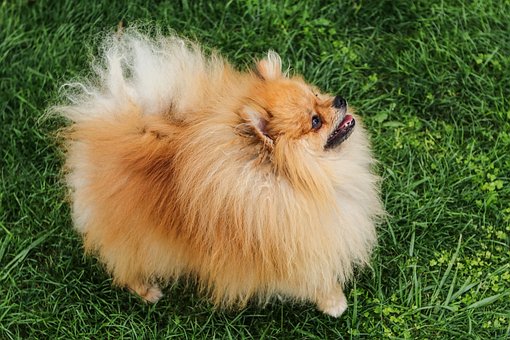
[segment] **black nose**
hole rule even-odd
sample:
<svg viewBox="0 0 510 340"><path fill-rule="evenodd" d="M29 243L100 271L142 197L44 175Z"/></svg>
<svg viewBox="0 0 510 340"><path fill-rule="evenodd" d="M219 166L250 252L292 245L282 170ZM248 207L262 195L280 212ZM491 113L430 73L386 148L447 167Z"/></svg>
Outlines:
<svg viewBox="0 0 510 340"><path fill-rule="evenodd" d="M337 96L336 95L333 101L333 107L339 109L345 108L347 106L347 102L346 101L343 97Z"/></svg>

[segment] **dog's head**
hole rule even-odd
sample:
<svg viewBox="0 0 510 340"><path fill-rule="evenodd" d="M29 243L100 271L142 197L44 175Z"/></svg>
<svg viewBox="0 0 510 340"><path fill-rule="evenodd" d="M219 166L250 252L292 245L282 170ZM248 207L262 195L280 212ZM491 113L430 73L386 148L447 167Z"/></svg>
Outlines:
<svg viewBox="0 0 510 340"><path fill-rule="evenodd" d="M280 144L297 144L315 153L320 152L327 152L337 147L349 137L355 126L355 121L348 107L346 100L339 96L334 96L320 93L318 89L308 84L299 76L289 77L282 72L280 56L273 52L269 52L267 57L257 62L255 72L260 81L257 82L249 96L249 103L244 106L243 115L264 144L271 148L275 148Z"/></svg>
<svg viewBox="0 0 510 340"><path fill-rule="evenodd" d="M315 188L314 192L320 192L319 187L325 188L324 184L329 176L330 170L321 165L321 159L327 159L329 155L335 155L340 149L342 144L353 132L355 125L355 120L344 98L321 93L317 88L307 83L299 76L290 77L282 72L280 56L273 52L269 52L267 57L257 62L253 77L253 85L248 95L241 111L241 115L246 125L250 126L252 137L267 151L261 154L268 155L274 167L278 172L283 173L295 183L307 190Z"/></svg>

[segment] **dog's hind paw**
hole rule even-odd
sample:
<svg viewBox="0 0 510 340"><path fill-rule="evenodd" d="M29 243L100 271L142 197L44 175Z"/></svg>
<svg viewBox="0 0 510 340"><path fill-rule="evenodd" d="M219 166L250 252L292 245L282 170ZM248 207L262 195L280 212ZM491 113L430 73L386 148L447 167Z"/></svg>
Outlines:
<svg viewBox="0 0 510 340"><path fill-rule="evenodd" d="M160 300L163 295L162 291L161 290L158 285L143 284L139 284L137 285L129 286L129 289L136 294L142 298L145 302L150 303L155 303Z"/></svg>

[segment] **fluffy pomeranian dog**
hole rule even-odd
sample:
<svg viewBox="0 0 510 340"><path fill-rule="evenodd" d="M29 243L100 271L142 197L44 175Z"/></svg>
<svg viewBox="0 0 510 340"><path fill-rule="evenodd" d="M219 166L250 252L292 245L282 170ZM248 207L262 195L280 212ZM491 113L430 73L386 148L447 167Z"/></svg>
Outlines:
<svg viewBox="0 0 510 340"><path fill-rule="evenodd" d="M162 298L160 286L180 277L192 278L216 306L241 308L251 299L264 303L275 296L316 303L319 310L332 316L340 316L348 306L342 287L352 276L354 268L367 263L376 240L375 222L383 211L378 195L378 178L371 170L373 163L366 132L343 98L322 93L298 76L290 76L283 71L279 55L271 51L246 72L238 71L216 53L204 53L198 45L174 36L149 37L132 29L105 39L100 59L93 64L93 75L86 80L67 84L66 103L54 109L72 122L65 132L66 180L69 187L75 228L83 236L85 252L95 254L111 274L115 284L128 288L150 303Z"/></svg>

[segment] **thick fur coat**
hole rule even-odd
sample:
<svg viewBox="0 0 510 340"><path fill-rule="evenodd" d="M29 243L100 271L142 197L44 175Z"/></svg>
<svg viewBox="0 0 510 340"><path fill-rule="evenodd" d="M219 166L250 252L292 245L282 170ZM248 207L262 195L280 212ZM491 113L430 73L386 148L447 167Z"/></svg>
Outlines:
<svg viewBox="0 0 510 340"><path fill-rule="evenodd" d="M83 237L86 251L97 255L112 275L116 284L128 287L148 301L156 301L162 296L158 285L180 277L192 277L216 305L243 306L251 297L265 301L275 295L316 303L322 311L337 317L348 307L341 287L352 277L354 266L366 264L376 240L375 221L382 211L378 193L378 178L372 171L373 162L367 137L358 117L345 107L334 108L334 97L320 92L301 78L282 73L280 57L273 51L257 62L253 71L239 72L217 54L204 54L197 45L174 36L150 38L133 30L105 39L101 59L93 65L94 75L85 80L67 84L66 103L54 109L72 122L65 132L66 170L75 227ZM351 135L339 145L329 148L325 146L347 113L358 121Z"/></svg>

